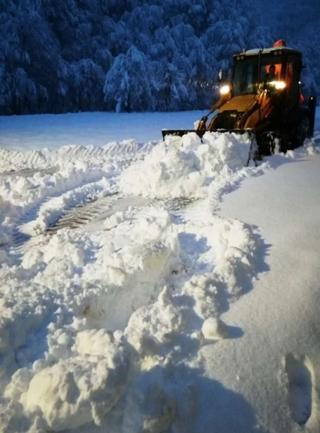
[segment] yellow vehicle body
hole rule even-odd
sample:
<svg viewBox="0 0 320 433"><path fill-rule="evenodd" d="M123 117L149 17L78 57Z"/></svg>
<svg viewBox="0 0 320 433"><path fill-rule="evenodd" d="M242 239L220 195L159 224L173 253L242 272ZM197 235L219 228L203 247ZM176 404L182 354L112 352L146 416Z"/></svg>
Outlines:
<svg viewBox="0 0 320 433"><path fill-rule="evenodd" d="M311 96L307 103L302 96L300 77L302 66L302 56L300 52L282 45L277 45L271 48L251 50L234 55L232 76L228 81L220 83L221 97L217 100L208 114L201 119L196 130L162 130L163 138L168 135L177 135L181 136L188 132L195 131L201 138L206 131L234 132L249 132L255 134L259 154L272 154L277 139L283 151L302 145L306 137L312 137L314 126L316 98Z"/></svg>

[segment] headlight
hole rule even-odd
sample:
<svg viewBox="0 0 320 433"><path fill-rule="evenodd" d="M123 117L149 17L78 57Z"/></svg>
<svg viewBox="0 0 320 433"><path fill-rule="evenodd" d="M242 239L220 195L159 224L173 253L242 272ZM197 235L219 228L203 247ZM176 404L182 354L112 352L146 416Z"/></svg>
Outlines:
<svg viewBox="0 0 320 433"><path fill-rule="evenodd" d="M223 85L220 88L220 94L224 96L225 95L229 94L231 90L231 86L227 84Z"/></svg>
<svg viewBox="0 0 320 433"><path fill-rule="evenodd" d="M274 86L276 90L282 90L286 88L286 83L285 81L281 81L277 80L278 81L272 81L271 80L270 85Z"/></svg>

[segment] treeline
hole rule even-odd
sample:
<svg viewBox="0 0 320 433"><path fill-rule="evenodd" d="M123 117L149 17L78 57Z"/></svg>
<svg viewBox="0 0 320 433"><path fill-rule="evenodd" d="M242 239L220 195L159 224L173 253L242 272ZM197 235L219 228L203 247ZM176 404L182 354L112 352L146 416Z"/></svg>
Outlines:
<svg viewBox="0 0 320 433"><path fill-rule="evenodd" d="M209 107L214 94L214 84L219 68L227 69L233 53L242 49L268 45L273 41L272 32L258 24L257 12L252 9L252 2L247 0L0 0L0 114L10 114L96 110L137 111L164 111Z"/></svg>

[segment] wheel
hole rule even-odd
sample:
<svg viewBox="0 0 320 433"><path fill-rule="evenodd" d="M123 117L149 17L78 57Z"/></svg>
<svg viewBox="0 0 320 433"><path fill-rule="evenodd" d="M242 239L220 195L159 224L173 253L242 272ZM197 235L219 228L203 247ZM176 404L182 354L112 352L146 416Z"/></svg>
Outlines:
<svg viewBox="0 0 320 433"><path fill-rule="evenodd" d="M306 138L308 137L310 129L310 121L308 116L304 115L301 119L296 128L295 135L293 142L294 148L299 147L303 145Z"/></svg>
<svg viewBox="0 0 320 433"><path fill-rule="evenodd" d="M275 133L271 131L266 131L262 133L257 137L257 141L259 152L259 154L262 155L266 156L271 155L275 153L275 149L279 146L279 140Z"/></svg>

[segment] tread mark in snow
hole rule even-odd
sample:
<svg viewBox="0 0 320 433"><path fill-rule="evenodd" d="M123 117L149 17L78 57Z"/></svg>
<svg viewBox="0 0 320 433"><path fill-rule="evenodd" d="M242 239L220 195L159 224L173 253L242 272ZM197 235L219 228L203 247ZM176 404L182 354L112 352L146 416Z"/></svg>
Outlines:
<svg viewBox="0 0 320 433"><path fill-rule="evenodd" d="M17 176L32 176L37 173L39 174L46 175L51 175L55 173L58 169L58 167L56 166L51 166L53 167L43 168L44 169L38 168L20 168L22 169L4 171L0 173L0 177Z"/></svg>
<svg viewBox="0 0 320 433"><path fill-rule="evenodd" d="M166 201L146 198L138 196L118 196L117 194L114 194L74 207L68 210L53 224L48 227L47 232L54 233L63 228L68 228L75 229L94 221L95 220L102 220L109 217L118 211L126 210L130 206L144 207L150 205L154 205L158 203L164 204L167 209L172 212L181 210L194 202L194 199L186 198L183 197L175 199L171 199Z"/></svg>
<svg viewBox="0 0 320 433"><path fill-rule="evenodd" d="M286 355L285 362L285 367L288 379L288 397L291 414L294 421L300 425L305 425L311 415L312 407L312 372L310 369L311 363L306 356L295 356L290 353Z"/></svg>
<svg viewBox="0 0 320 433"><path fill-rule="evenodd" d="M130 206L144 206L152 203L152 201L139 197L121 197L116 194L112 194L98 199L72 208L68 210L52 225L48 227L47 232L54 233L63 228L75 229L94 221L99 221L103 222L104 219L119 211L125 210Z"/></svg>
<svg viewBox="0 0 320 433"><path fill-rule="evenodd" d="M118 211L124 211L130 206L145 207L151 205L153 206L159 204L165 207L169 211L178 216L181 211L193 203L198 200L192 198L180 197L172 199L158 199L146 198L139 196L121 196L117 193L112 193L103 197L76 204L72 207L61 211L61 215L53 223L49 225L44 233L53 234L64 228L77 229L83 226L87 226L91 223L100 221L102 223L105 218L109 217ZM34 236L21 232L17 228L12 235L12 245L18 253L22 252L37 239L37 235Z"/></svg>

